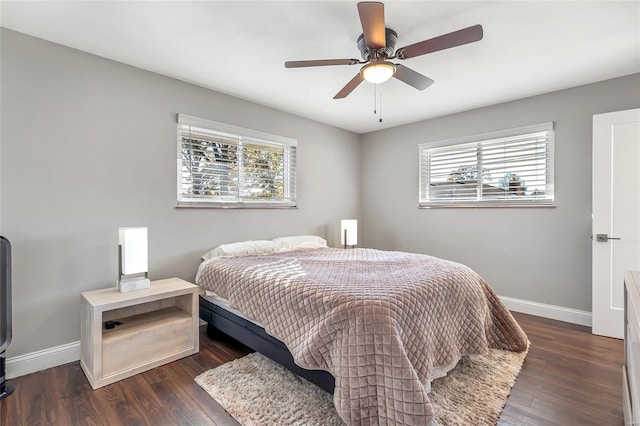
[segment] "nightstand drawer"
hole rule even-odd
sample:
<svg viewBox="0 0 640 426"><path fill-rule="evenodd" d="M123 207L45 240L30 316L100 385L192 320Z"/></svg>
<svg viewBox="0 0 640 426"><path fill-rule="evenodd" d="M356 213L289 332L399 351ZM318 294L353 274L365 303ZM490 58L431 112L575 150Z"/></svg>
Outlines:
<svg viewBox="0 0 640 426"><path fill-rule="evenodd" d="M128 370L183 351L193 347L192 318L185 312L175 307L119 319L122 325L103 332L103 373L105 377Z"/></svg>

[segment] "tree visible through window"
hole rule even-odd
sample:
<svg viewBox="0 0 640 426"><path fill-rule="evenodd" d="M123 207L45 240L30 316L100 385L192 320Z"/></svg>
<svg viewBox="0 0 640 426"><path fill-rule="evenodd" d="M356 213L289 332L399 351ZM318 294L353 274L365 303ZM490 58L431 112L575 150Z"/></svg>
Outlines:
<svg viewBox="0 0 640 426"><path fill-rule="evenodd" d="M240 207L266 207L295 206L296 196L295 178L296 148L294 140L186 116L179 114L178 135L179 154L178 175L178 204L185 206Z"/></svg>
<svg viewBox="0 0 640 426"><path fill-rule="evenodd" d="M419 202L421 207L497 206L521 205L553 205L553 123L540 125L449 141L422 144L419 148L420 156L420 197Z"/></svg>

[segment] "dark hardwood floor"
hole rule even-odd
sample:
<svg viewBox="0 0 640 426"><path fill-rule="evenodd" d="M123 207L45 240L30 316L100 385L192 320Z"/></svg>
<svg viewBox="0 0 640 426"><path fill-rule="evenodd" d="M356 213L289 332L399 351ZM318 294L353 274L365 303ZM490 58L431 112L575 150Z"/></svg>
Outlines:
<svg viewBox="0 0 640 426"><path fill-rule="evenodd" d="M623 340L592 335L590 328L523 314L513 313L529 338L531 347L520 374L502 414L498 425L620 425L624 423L622 408L622 384Z"/></svg>
<svg viewBox="0 0 640 426"><path fill-rule="evenodd" d="M92 390L79 365L75 362L11 380L16 392L0 402L0 425L61 425L238 425L235 421L192 380L202 372L248 353L248 348L228 339L209 339L204 325L201 329L200 353L96 390ZM528 315L514 314L531 341L531 348L499 422L500 425L623 425L621 400L623 349L622 341L591 335L589 328Z"/></svg>

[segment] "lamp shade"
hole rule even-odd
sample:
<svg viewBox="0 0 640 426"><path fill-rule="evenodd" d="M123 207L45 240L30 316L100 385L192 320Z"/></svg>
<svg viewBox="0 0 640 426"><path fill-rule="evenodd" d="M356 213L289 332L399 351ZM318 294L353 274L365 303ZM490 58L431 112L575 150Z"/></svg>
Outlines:
<svg viewBox="0 0 640 426"><path fill-rule="evenodd" d="M362 68L361 73L363 78L367 81L371 83L376 84L382 83L386 81L392 77L396 70L396 67L392 63L384 61L378 61L366 65Z"/></svg>
<svg viewBox="0 0 640 426"><path fill-rule="evenodd" d="M341 244L347 246L353 246L357 245L357 220L341 220Z"/></svg>
<svg viewBox="0 0 640 426"><path fill-rule="evenodd" d="M136 274L148 272L148 258L147 235L147 228L143 227L135 228L127 227L125 228L119 228L119 242L121 253L121 273L125 275Z"/></svg>

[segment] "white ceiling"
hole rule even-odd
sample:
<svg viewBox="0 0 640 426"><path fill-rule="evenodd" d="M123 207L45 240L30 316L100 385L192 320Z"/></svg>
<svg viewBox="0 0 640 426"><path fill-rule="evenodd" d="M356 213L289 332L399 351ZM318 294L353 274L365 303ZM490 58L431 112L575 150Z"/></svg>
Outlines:
<svg viewBox="0 0 640 426"><path fill-rule="evenodd" d="M146 1L66 2L1 1L0 23L4 27L192 83L352 131L362 133L634 73L640 72L640 1L511 1L385 1L386 26L398 32L397 48L476 24L484 25L484 39L478 42L406 60L401 63L435 80L435 84L421 92L395 79L381 85L383 123L373 113L373 85L363 82L346 100L331 99L359 71L359 66L343 66L285 69L283 63L288 60L360 58L355 39L362 33L355 1L197 1Z"/></svg>

